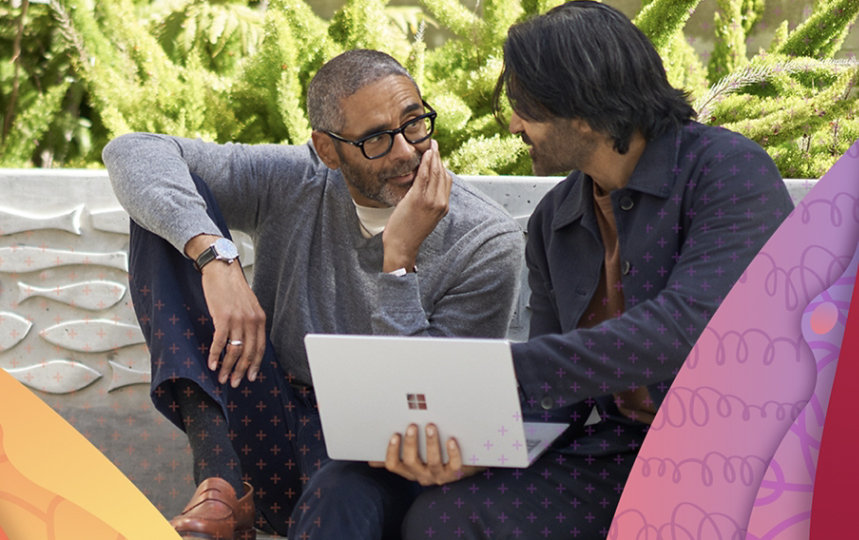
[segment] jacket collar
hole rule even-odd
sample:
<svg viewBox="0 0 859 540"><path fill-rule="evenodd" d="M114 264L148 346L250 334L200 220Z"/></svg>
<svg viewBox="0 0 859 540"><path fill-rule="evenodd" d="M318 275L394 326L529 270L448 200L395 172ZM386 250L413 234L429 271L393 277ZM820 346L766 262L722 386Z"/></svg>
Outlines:
<svg viewBox="0 0 859 540"><path fill-rule="evenodd" d="M634 190L667 200L672 192L679 172L679 156L684 127L677 130L671 130L648 142L626 186L620 190ZM563 181L574 183L563 201L559 206L552 222L553 229L558 229L580 219L585 213L593 208L592 179L579 171L574 171Z"/></svg>

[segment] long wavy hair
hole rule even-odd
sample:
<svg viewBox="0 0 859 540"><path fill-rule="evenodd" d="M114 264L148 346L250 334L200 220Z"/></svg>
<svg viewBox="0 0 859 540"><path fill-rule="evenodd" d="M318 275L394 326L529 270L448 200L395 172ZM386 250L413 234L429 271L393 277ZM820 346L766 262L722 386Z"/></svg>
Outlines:
<svg viewBox="0 0 859 540"><path fill-rule="evenodd" d="M545 14L512 26L504 45L504 67L496 85L493 102L496 117L503 123L500 100L505 89L513 110L521 117L535 121L546 121L554 117L583 119L594 129L611 137L616 151L622 154L628 152L631 135L639 130L648 141L695 116L693 108L689 105L687 93L672 87L668 81L661 59L650 41L622 12L603 4L589 1L573 1L554 8Z"/></svg>

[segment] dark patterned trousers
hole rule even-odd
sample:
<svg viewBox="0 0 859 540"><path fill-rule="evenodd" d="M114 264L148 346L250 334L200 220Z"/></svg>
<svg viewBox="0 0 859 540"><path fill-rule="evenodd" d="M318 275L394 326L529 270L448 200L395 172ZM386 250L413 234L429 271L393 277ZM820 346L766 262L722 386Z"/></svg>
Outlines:
<svg viewBox="0 0 859 540"><path fill-rule="evenodd" d="M217 372L209 371L206 361L214 330L203 294L200 275L189 260L164 240L132 222L130 244L130 287L135 311L149 348L152 366L151 397L156 408L178 427L184 430L182 415L174 396L176 382L181 379L193 381L221 407L229 432L229 440L222 443L235 449L244 480L253 485L259 526L299 540L353 538L398 538L400 523L411 502L420 490L418 486L384 470L374 469L365 464L330 461L326 453L313 389L290 384L292 377L279 365L269 342L256 382L244 381L236 388L217 382ZM230 234L209 189L201 179L195 178L198 190L206 201L210 215L226 237Z"/></svg>

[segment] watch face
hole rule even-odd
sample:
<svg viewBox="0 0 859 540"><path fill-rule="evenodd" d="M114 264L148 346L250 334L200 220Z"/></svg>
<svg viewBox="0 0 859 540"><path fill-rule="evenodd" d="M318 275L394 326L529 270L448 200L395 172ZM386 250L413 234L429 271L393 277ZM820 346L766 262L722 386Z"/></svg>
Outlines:
<svg viewBox="0 0 859 540"><path fill-rule="evenodd" d="M219 238L214 242L213 246L216 252L216 258L222 259L235 260L238 256L238 251L234 243L225 238Z"/></svg>

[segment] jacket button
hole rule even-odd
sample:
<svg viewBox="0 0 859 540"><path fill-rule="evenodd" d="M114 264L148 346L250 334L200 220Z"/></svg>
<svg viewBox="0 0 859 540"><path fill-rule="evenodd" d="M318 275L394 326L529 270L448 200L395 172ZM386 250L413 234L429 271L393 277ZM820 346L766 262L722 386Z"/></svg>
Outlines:
<svg viewBox="0 0 859 540"><path fill-rule="evenodd" d="M631 210L633 208L634 204L632 198L628 196L624 196L620 201L620 208L625 211Z"/></svg>
<svg viewBox="0 0 859 540"><path fill-rule="evenodd" d="M545 410L548 410L552 408L554 404L554 402L552 398L547 396L547 397L542 398L541 402L540 403L541 407Z"/></svg>
<svg viewBox="0 0 859 540"><path fill-rule="evenodd" d="M628 275L630 271L631 267L631 263L627 260L624 260L622 264L622 274L624 275Z"/></svg>

